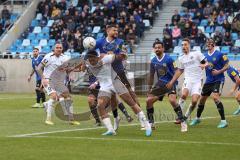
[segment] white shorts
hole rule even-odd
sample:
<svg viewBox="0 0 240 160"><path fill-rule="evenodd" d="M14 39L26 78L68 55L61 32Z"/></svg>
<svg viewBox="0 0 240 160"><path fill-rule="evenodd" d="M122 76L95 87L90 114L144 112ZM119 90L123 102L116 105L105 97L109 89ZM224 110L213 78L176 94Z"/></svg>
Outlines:
<svg viewBox="0 0 240 160"><path fill-rule="evenodd" d="M50 80L49 81L48 85L44 86L45 92L46 90L47 95L49 95L53 93L57 93L58 96L62 94L62 93L69 92L67 87L65 86L64 82L60 82L54 81L54 82Z"/></svg>
<svg viewBox="0 0 240 160"><path fill-rule="evenodd" d="M187 81L185 80L182 87L182 91L184 89L188 89L189 93L191 96L195 94L200 95L201 95L203 81L201 80L195 82Z"/></svg>
<svg viewBox="0 0 240 160"><path fill-rule="evenodd" d="M127 93L128 93L128 89L126 87L120 80L121 79L116 78L118 79L113 80L113 83L101 83L100 81L100 89L98 95L98 97L107 97L111 98L112 95L116 94L121 95Z"/></svg>

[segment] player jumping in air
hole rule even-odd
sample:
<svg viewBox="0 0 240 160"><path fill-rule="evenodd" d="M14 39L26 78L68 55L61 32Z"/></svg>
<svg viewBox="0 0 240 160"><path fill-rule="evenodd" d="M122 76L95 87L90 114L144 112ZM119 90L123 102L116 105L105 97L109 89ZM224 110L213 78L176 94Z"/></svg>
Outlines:
<svg viewBox="0 0 240 160"><path fill-rule="evenodd" d="M151 136L152 131L150 125L147 120L143 112L140 107L132 98L128 90L125 86L121 81L119 77L112 67L112 63L117 60L122 60L126 58L126 55L121 53L117 55L113 54L103 56L103 58L99 57L97 52L95 50L91 50L87 52L86 59L87 59L86 64L90 72L98 79L100 86L100 88L98 96L98 105L99 113L102 119L102 121L106 127L107 128L107 132L103 133L103 135L115 135L116 133L113 128L112 124L105 107L109 104L110 101L114 103L117 100L114 100L117 94L132 108L133 112L137 115L139 120L141 124L145 126L146 130L146 136ZM111 103L113 108L117 105Z"/></svg>

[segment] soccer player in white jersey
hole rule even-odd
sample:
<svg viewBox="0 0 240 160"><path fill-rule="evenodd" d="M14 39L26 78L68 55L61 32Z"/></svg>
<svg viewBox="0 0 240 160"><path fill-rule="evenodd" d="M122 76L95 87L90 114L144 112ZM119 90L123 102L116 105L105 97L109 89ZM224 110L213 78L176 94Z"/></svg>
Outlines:
<svg viewBox="0 0 240 160"><path fill-rule="evenodd" d="M146 133L145 131L146 136L151 136L152 131L150 125L145 116L139 105L134 101L125 85L122 83L119 77L112 67L112 64L114 60L122 60L126 58L126 54L117 54L119 55L112 54L106 55L101 58L95 50L90 50L86 55L85 60L86 58L86 65L88 66L89 72L90 72L97 78L99 83L100 83L100 88L98 96L98 110L103 122L107 129L107 132L103 133L103 135L115 135L116 133L113 128L112 124L105 107L109 104L110 100L112 101L115 96L116 98L116 94L117 94L132 108L133 112L137 115L141 125L144 125L146 129ZM114 107L115 105L111 106Z"/></svg>
<svg viewBox="0 0 240 160"><path fill-rule="evenodd" d="M74 120L73 115L73 111L72 100L70 96L68 88L65 86L64 81L66 77L67 74L65 68L64 70L64 66L66 63L70 58L62 53L63 49L63 47L61 43L56 43L54 50L54 51L46 55L43 59L37 70L42 79L42 83L44 87L44 88L49 96L49 100L43 104L46 110L47 114L47 115L45 123L49 125L53 125L54 124L52 121L53 104L58 101L65 111L65 114L69 116L69 123L73 125L79 125L79 122L75 121ZM43 73L42 74L42 69L44 69Z"/></svg>
<svg viewBox="0 0 240 160"><path fill-rule="evenodd" d="M190 40L186 38L182 40L182 50L183 54L178 58L178 69L172 79L168 84L167 86L170 88L180 76L184 71L184 80L182 88L182 94L179 100L179 104L183 110L185 103L186 97L190 94L192 97L192 101L185 115L187 119L196 106L198 101L201 94L203 78L203 70L207 65L208 64L205 57L201 52L197 51L190 51Z"/></svg>

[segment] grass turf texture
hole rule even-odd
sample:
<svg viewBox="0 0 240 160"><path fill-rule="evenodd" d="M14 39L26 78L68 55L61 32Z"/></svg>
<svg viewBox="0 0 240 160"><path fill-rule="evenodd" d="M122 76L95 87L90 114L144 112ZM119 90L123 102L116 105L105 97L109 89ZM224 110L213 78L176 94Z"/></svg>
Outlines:
<svg viewBox="0 0 240 160"><path fill-rule="evenodd" d="M64 160L68 159L75 160L87 159L90 160L95 159L102 160L112 159L116 160L139 159L153 160L157 159L176 160L174 159L182 160L180 159L188 160L216 159L220 160L224 159L239 160L240 134L240 116L233 116L227 117L229 127L224 129L217 129L216 127L219 122L219 116L216 108L211 99L208 100L202 117L218 117L204 120L197 126L193 127L189 126L189 132L185 133L180 133L180 126L176 125L171 122L167 123L163 122L167 119L158 119L157 130L154 131L152 137L145 137L144 132L139 130L139 125L128 126L120 127L117 136L108 137L100 136L106 129L80 130L76 129L93 128L94 120L82 122L80 126L71 126L64 122L54 118L55 126L47 126L43 123L45 116L43 109L32 109L31 106L35 101L35 96L32 94L0 94L0 160L13 160L17 159L26 160L40 160L44 159L57 160ZM88 110L86 97L75 95L74 100L75 112L82 112ZM155 105L155 114L158 116L160 112L169 114L174 112L165 98L163 102L157 102ZM237 107L236 101L232 98L225 98L222 100L225 107L225 114L230 116ZM74 131L37 135L28 137L14 138L9 136L33 133L44 132L61 131L62 130L76 130ZM140 98L142 108L145 108L145 97ZM123 125L127 125L126 119L120 122ZM135 120L133 123L136 123L136 117L131 113Z"/></svg>

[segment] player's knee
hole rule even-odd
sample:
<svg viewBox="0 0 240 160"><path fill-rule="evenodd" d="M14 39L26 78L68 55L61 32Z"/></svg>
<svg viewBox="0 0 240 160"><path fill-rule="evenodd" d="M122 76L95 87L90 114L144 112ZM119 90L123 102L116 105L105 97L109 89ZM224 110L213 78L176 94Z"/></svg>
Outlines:
<svg viewBox="0 0 240 160"><path fill-rule="evenodd" d="M215 103L220 101L220 96L217 94L213 94L213 96L212 97Z"/></svg>
<svg viewBox="0 0 240 160"><path fill-rule="evenodd" d="M55 92L50 94L50 98L54 100L55 101L57 101L57 97L58 98L56 93Z"/></svg>
<svg viewBox="0 0 240 160"><path fill-rule="evenodd" d="M197 101L193 100L195 101L192 101L192 105L195 106L197 105Z"/></svg>
<svg viewBox="0 0 240 160"><path fill-rule="evenodd" d="M88 96L88 103L93 104L95 102L96 98L92 96Z"/></svg>
<svg viewBox="0 0 240 160"><path fill-rule="evenodd" d="M154 102L154 101L153 97L148 97L146 101L147 105L148 106L152 105Z"/></svg>
<svg viewBox="0 0 240 160"><path fill-rule="evenodd" d="M182 94L181 98L185 100L186 100L187 96L187 94Z"/></svg>

